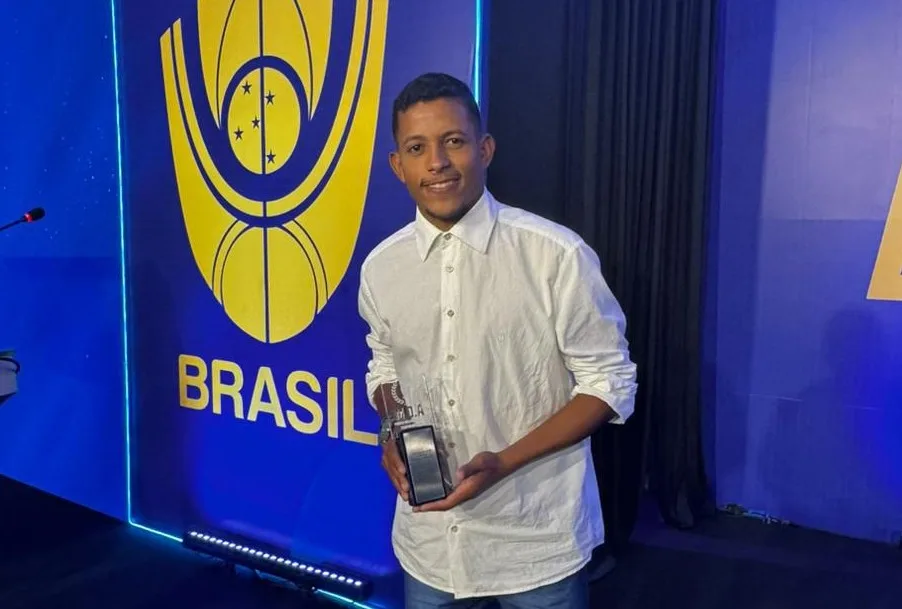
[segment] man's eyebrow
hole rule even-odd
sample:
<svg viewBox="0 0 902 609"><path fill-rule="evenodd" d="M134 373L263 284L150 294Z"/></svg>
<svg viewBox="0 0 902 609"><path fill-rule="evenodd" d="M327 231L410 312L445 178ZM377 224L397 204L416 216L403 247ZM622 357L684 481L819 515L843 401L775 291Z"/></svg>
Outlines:
<svg viewBox="0 0 902 609"><path fill-rule="evenodd" d="M425 139L425 137L421 135L417 134L406 137L402 142L403 145L406 145L414 141L421 141Z"/></svg>
<svg viewBox="0 0 902 609"><path fill-rule="evenodd" d="M420 134L415 134L407 137L402 141L402 145L406 146L411 143L419 141L423 141L427 139L426 137ZM459 129L453 129L442 133L440 137L444 139L453 135L458 135L466 137L467 133L463 130Z"/></svg>

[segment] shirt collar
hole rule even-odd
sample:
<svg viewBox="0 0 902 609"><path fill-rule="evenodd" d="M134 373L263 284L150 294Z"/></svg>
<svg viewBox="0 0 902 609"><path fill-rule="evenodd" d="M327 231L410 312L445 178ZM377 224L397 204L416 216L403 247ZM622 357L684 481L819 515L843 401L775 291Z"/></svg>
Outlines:
<svg viewBox="0 0 902 609"><path fill-rule="evenodd" d="M498 210L497 203L487 189L473 207L447 232L455 236L467 245L480 253L485 253L496 221ZM426 219L417 207L415 223L416 243L418 252L421 260L426 260L435 242L443 233Z"/></svg>

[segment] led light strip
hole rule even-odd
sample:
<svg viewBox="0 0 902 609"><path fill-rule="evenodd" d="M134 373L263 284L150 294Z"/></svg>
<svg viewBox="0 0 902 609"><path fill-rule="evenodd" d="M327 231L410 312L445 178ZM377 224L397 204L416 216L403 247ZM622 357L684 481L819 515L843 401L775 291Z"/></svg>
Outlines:
<svg viewBox="0 0 902 609"><path fill-rule="evenodd" d="M197 531L189 531L185 537L185 545L191 548L201 550L206 545L215 555L230 554L239 563L246 567L260 566L261 570L276 569L270 573L290 579L299 576L310 582L313 587L317 587L316 580L340 584L333 587L332 592L338 593L343 592L356 595L366 595L371 587L363 580L356 576L339 572L338 570L326 568L283 557L279 555Z"/></svg>

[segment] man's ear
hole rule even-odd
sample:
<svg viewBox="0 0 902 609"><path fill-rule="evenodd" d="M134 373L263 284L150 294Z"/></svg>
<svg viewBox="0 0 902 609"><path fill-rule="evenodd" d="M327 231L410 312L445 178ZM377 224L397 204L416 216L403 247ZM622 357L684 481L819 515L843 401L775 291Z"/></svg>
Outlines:
<svg viewBox="0 0 902 609"><path fill-rule="evenodd" d="M399 153L396 151L392 151L389 155L389 163L391 167L393 172L396 176L402 183L405 182L403 170Z"/></svg>
<svg viewBox="0 0 902 609"><path fill-rule="evenodd" d="M488 168L492 161L495 152L496 144L493 136L489 133L484 133L479 144L480 155L484 168Z"/></svg>

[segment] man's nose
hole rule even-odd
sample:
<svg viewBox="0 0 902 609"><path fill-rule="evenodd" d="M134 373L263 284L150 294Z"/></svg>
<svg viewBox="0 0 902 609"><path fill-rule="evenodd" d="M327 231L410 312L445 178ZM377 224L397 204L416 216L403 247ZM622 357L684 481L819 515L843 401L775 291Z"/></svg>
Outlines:
<svg viewBox="0 0 902 609"><path fill-rule="evenodd" d="M430 171L437 172L446 168L449 164L449 159L443 146L436 146L431 148L429 160L429 167Z"/></svg>

